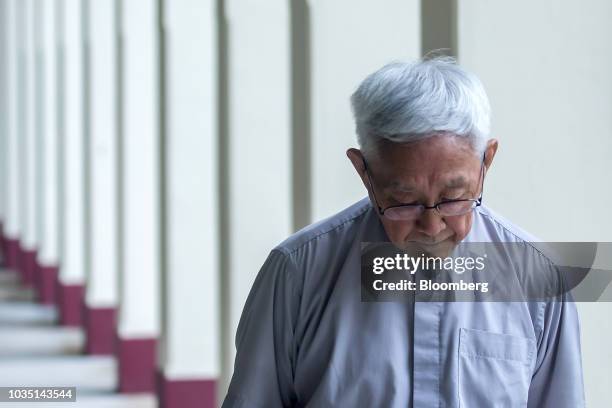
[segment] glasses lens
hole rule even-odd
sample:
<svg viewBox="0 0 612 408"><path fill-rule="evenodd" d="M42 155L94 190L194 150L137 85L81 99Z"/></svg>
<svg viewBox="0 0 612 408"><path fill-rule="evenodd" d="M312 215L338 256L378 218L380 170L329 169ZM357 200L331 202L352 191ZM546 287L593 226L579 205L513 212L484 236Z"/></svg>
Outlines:
<svg viewBox="0 0 612 408"><path fill-rule="evenodd" d="M412 206L403 206L390 208L385 210L384 214L388 219L393 220L409 220L417 218L423 211L423 207L420 205L416 205Z"/></svg>
<svg viewBox="0 0 612 408"><path fill-rule="evenodd" d="M452 216L465 214L469 212L474 208L475 208L476 202L471 200L467 200L463 201L457 201L445 202L438 205L438 209L440 214L444 216Z"/></svg>

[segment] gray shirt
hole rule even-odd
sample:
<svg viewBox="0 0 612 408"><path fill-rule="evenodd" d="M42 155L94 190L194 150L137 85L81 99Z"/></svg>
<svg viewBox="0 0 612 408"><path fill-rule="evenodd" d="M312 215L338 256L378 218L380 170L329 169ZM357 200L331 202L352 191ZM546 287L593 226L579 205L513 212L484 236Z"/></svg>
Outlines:
<svg viewBox="0 0 612 408"><path fill-rule="evenodd" d="M334 216L301 230L273 249L259 272L245 305L236 336L237 352L233 376L223 407L472 407L583 407L584 403L579 324L576 308L572 302L360 302L360 243L389 240L367 197ZM485 207L477 207L466 242L528 242L534 239Z"/></svg>

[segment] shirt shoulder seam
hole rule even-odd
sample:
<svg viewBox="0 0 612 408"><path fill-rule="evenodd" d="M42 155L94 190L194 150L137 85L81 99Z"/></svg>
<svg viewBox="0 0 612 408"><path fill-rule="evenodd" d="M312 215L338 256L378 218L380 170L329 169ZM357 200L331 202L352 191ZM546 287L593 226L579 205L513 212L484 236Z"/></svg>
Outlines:
<svg viewBox="0 0 612 408"><path fill-rule="evenodd" d="M513 236L518 240L529 245L530 247L538 253L551 264L556 265L550 258L534 245L530 241L526 240L519 236L505 225L491 215L483 212L479 213L488 218L505 231Z"/></svg>
<svg viewBox="0 0 612 408"><path fill-rule="evenodd" d="M327 229L316 234L294 248L291 249L281 246L276 247L275 249L281 250L285 255L290 256L301 249L308 244L324 235L336 230L343 228L347 224L351 222L364 215L370 208L369 206L366 206L356 214L345 220L336 225L334 225Z"/></svg>

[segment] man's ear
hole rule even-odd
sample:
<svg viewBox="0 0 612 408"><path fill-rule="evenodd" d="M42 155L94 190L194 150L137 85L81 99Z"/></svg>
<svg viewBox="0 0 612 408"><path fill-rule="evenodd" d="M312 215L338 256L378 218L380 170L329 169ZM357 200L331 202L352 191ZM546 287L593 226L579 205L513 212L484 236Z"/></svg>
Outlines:
<svg viewBox="0 0 612 408"><path fill-rule="evenodd" d="M498 144L499 144L497 139L492 139L488 140L487 145L485 151L486 155L485 159L485 163L484 163L486 171L489 169L492 163L498 148Z"/></svg>
<svg viewBox="0 0 612 408"><path fill-rule="evenodd" d="M363 157L363 153L358 149L354 148L349 148L346 152L347 157L349 158L353 166L357 172L363 183L366 188L368 188L368 184L366 178L366 173L365 162Z"/></svg>

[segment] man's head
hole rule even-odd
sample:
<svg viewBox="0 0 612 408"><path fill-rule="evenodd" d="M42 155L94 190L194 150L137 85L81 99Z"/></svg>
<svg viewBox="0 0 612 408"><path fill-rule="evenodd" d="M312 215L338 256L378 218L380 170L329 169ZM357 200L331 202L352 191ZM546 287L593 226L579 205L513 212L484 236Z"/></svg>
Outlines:
<svg viewBox="0 0 612 408"><path fill-rule="evenodd" d="M472 222L472 208L477 204L484 176L491 164L497 149L497 141L489 138L490 108L483 86L474 75L464 70L447 57L411 63L392 63L375 72L365 79L351 98L360 149L348 149L347 154L367 189L373 205L380 210L381 221L390 240L397 246L406 247L414 242L432 252L446 253L469 233ZM444 205L438 209L409 208L388 211L387 208L404 204L421 204L428 207L450 200L473 200Z"/></svg>

